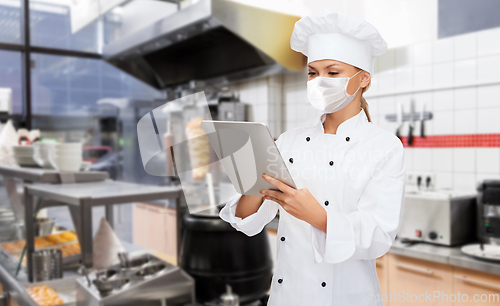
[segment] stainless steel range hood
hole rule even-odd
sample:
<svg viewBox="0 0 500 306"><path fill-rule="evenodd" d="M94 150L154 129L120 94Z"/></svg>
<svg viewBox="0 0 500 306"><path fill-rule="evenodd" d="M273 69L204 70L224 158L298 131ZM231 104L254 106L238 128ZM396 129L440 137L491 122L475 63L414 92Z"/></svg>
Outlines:
<svg viewBox="0 0 500 306"><path fill-rule="evenodd" d="M305 56L292 50L289 43L294 24L300 17L265 8L252 6L229 0L202 0L127 36L121 38L103 47L103 58L113 65L158 89L168 88L194 80L205 80L213 84L225 81L230 81L280 72L286 70L301 71L305 64Z"/></svg>

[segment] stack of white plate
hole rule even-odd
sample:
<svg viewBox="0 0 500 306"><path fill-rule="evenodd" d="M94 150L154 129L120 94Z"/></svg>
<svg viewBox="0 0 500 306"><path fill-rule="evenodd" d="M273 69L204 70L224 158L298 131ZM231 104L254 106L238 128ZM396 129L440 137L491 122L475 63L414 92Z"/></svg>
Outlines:
<svg viewBox="0 0 500 306"><path fill-rule="evenodd" d="M59 171L64 172L75 172L80 170L83 159L82 156L82 143L55 143L53 150L49 150L49 160L52 166Z"/></svg>
<svg viewBox="0 0 500 306"><path fill-rule="evenodd" d="M50 162L49 158L49 154L54 148L56 144L55 142L42 142L38 141L33 144L34 149L34 153L33 157L36 163L41 167L49 169L53 168L52 164Z"/></svg>
<svg viewBox="0 0 500 306"><path fill-rule="evenodd" d="M13 150L14 157L19 166L38 166L33 157L34 155L34 147L30 145L14 145L13 148L12 146Z"/></svg>

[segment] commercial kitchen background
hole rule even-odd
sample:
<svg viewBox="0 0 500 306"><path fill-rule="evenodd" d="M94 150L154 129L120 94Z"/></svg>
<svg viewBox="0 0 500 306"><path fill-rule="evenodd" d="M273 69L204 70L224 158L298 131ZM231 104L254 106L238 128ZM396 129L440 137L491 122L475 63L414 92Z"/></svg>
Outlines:
<svg viewBox="0 0 500 306"><path fill-rule="evenodd" d="M500 179L500 21L497 17L500 12L499 1L476 0L376 1L364 0L348 1L288 0L275 3L291 5L275 8L304 15L326 8L343 11L365 19L377 27L389 44L389 50L377 59L371 85L365 95L372 120L376 124L392 132L396 132L397 124L387 120L386 116L397 112L400 102L407 113L410 109L410 101L414 99L417 112L425 103L425 111L432 112L432 119L425 121L425 138L419 136L420 122L415 123L415 143L410 146L406 143L409 125L405 122L401 131L405 148L406 168L409 173L432 175L434 188L465 191L475 194L478 181L485 179ZM31 86L28 92L23 84L23 66L24 44L21 0L0 0L0 87L12 89L13 114L21 121L26 112L26 92L31 95L31 128L40 128L47 137L64 137L67 141L91 138L90 146L114 152L124 145L110 127L117 123L112 120L96 122L95 118L111 118L118 115L116 108L96 103L107 98L121 98L148 101L165 99L165 94L100 59L103 46L177 11L177 4L148 0L134 0L114 9L77 33L71 35L71 23L67 0L44 0L30 1ZM300 72L285 71L278 74L256 77L226 84L227 90L238 94L240 101L248 104L248 120L266 123L275 138L288 129L315 123L320 114L308 104L306 94L307 66ZM115 207L115 231L122 240L133 242L133 206ZM159 181L144 174L138 178L132 174L114 173L118 179L155 184ZM53 208L52 213L71 226L70 216ZM96 225L105 210L94 209ZM273 249L276 243L275 236L270 236ZM3 195L1 205L7 202L7 196Z"/></svg>
<svg viewBox="0 0 500 306"><path fill-rule="evenodd" d="M500 133L500 62L500 28L496 27L479 30L462 28L461 33L437 38L437 1L374 1L384 3L382 8L374 8L373 14L392 5L397 6L386 13L395 17L386 19L388 25L401 22L404 16L422 14L421 19L434 26L434 30L425 25L415 36L416 23L403 26L410 32L399 31L400 35L425 37L429 39L391 48L377 59L371 86L365 95L373 122L391 131L396 131L396 123L385 120L385 115L396 112L396 102L401 101L405 110L409 110L410 97L414 96L417 105L426 103L426 110L433 113L434 119L425 122L427 136L448 135L448 140L428 141L406 148L407 171L435 171L437 187L475 190L476 180L500 176L500 143L496 134ZM161 99L163 94L101 60L74 56L32 53L32 112L34 116L56 123L62 117L77 116L79 111L84 117L97 112L97 101L102 98L119 97L134 99ZM68 10L63 1L31 1L31 45L98 54L101 47L99 27L104 27L106 40L110 41L166 14L159 9L159 15L141 19L141 7L154 5L175 13L175 4L156 1L136 0L124 7L119 14L124 23L120 23L114 12L109 13L102 19L72 36ZM282 131L313 122L319 114L308 104L306 95L307 67L302 73L286 73L230 84L230 89L239 92L241 101L251 105L249 120L267 123L276 138ZM22 114L22 52L0 49L0 87L12 88L13 113ZM9 44L22 44L21 0L1 0L0 5L0 41ZM338 9L364 18L363 1L339 1ZM311 11L325 7L337 9L336 5L308 0ZM481 134L493 134L489 141L479 144L468 139L476 139ZM416 38L397 38L394 43L410 41ZM402 134L407 135L408 124L404 124ZM59 122L60 129L63 134L66 126ZM75 140L81 135L73 135Z"/></svg>

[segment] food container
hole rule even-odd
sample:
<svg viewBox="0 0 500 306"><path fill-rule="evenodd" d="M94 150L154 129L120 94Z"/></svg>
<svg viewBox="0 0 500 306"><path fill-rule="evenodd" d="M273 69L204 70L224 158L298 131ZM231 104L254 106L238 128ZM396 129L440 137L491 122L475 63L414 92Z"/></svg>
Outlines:
<svg viewBox="0 0 500 306"><path fill-rule="evenodd" d="M70 266L77 262L81 259L81 249L75 232L71 231L62 231L64 232L54 233L48 236L35 238L35 250L59 249L62 251L63 261L63 266ZM19 261L23 249L25 244L25 239L5 242L0 244L0 250L2 249L6 251L5 253L9 254L14 260ZM21 264L26 265L26 256Z"/></svg>
<svg viewBox="0 0 500 306"><path fill-rule="evenodd" d="M47 236L48 235L52 234L54 228L55 222L55 220L50 218L37 218L37 219L34 224L34 233L35 237ZM14 224L16 232L16 238L21 239L26 236L25 233L25 227L24 223L19 222Z"/></svg>
<svg viewBox="0 0 500 306"><path fill-rule="evenodd" d="M29 293L34 289L46 286L52 289L62 300L64 304L56 304L59 306L71 306L76 305L76 283L75 281L79 276L68 277L68 278L46 281L27 284L26 283L25 288ZM34 299L37 297L30 294L31 299L35 305L41 305Z"/></svg>
<svg viewBox="0 0 500 306"><path fill-rule="evenodd" d="M199 182L203 182L206 174L209 170L210 159L211 155L210 151L211 147L208 139L201 125L201 121L208 119L211 119L210 112L206 103L205 99L196 95L192 95L184 97L183 106L184 123L185 129L185 134L187 141L188 150L191 169L191 177L188 181Z"/></svg>
<svg viewBox="0 0 500 306"><path fill-rule="evenodd" d="M42 281L62 278L63 274L63 270L62 251L58 249L49 249L45 250L38 250L33 253L33 262L34 280L37 282Z"/></svg>
<svg viewBox="0 0 500 306"><path fill-rule="evenodd" d="M43 236L47 236L51 234L53 230L55 224L55 220L51 218L37 218L34 224L35 237Z"/></svg>

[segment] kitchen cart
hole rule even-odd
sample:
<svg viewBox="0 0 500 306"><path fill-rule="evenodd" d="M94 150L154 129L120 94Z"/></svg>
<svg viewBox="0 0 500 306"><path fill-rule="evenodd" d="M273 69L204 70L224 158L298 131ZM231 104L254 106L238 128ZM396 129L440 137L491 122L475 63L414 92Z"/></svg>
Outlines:
<svg viewBox="0 0 500 306"><path fill-rule="evenodd" d="M33 196L37 196L45 200L49 200L48 205L66 205L79 211L78 217L73 220L75 224L75 229L79 239L82 252L82 264L89 268L93 266L92 208L96 206L111 206L117 204L124 204L139 201L149 201L174 198L177 199L177 222L180 222L180 218L182 213L182 207L186 207L181 203L182 195L182 188L179 186L157 186L138 184L134 183L107 180L100 182L95 182L75 184L47 184L25 185L25 213L28 279L32 282L33 276L33 265L31 255L34 251L34 228L33 226L34 202Z"/></svg>
<svg viewBox="0 0 500 306"><path fill-rule="evenodd" d="M24 212L26 228L26 250L27 268L25 272L21 269L16 277L16 269L18 262L0 251L0 282L2 283L4 292L17 301L21 305L34 305L26 290L25 286L33 282L33 268L32 255L34 251L34 229L33 218L38 197L40 208L59 206L68 206L73 211L72 216L81 249L81 256L82 264L89 268L93 266L92 208L96 206L111 207L116 204L123 204L140 201L151 201L169 199L175 199L178 225L182 213L187 210L180 185L164 186L156 186L114 181L107 178L97 182L88 181L75 184L76 178L69 175L64 179L64 184L55 184L45 183L24 185ZM64 277L70 282L74 282L78 274L75 270L64 270ZM128 251L137 246L122 242ZM50 179L52 183L58 183L57 176ZM89 178L81 176L80 181ZM180 243L180 237L176 240Z"/></svg>

